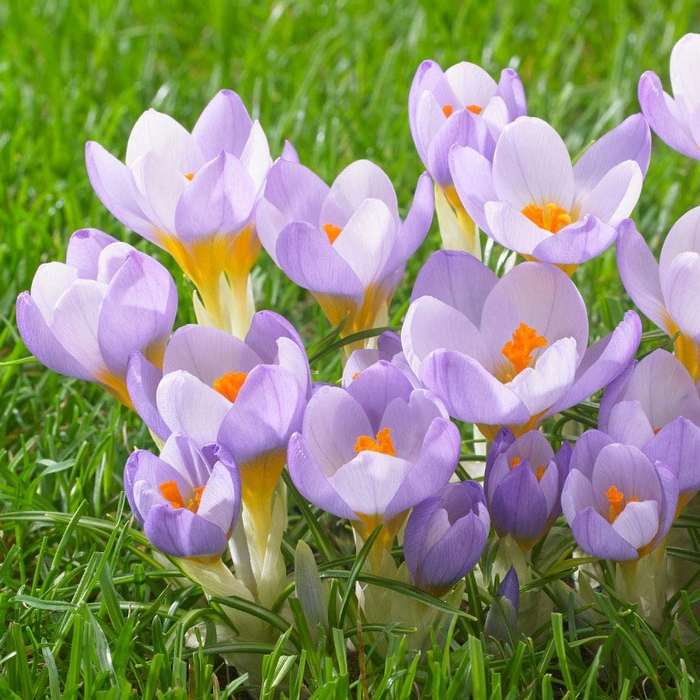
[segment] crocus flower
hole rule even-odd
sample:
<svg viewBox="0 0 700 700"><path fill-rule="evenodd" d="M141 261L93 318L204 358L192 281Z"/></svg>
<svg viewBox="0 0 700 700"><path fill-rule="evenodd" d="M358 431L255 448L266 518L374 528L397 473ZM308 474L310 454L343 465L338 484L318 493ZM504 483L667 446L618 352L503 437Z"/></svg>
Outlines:
<svg viewBox="0 0 700 700"><path fill-rule="evenodd" d="M499 537L512 536L522 550L526 552L544 536L561 512L560 500L561 490L568 473L571 449L565 441L559 451L555 454L546 438L539 431L530 431L516 439L511 431L503 428L496 437L487 458L484 487L493 525Z"/></svg>
<svg viewBox="0 0 700 700"><path fill-rule="evenodd" d="M525 94L517 73L511 69L503 69L498 85L480 66L463 61L443 71L435 61L427 60L421 63L414 77L409 96L409 122L414 142L423 163L435 182L436 206L444 248L464 250L480 258L479 236L473 222L466 213L454 187L448 159L450 148L455 144L472 147L488 160L492 159L496 141L506 124L527 113Z"/></svg>
<svg viewBox="0 0 700 700"><path fill-rule="evenodd" d="M252 122L242 101L234 92L223 90L216 95L203 111L191 133L169 116L150 109L138 119L130 134L124 164L94 141L86 144L86 163L91 183L97 195L110 212L126 226L170 253L197 288L210 320L215 325L231 331L230 312L235 315L233 331L242 336L247 329L253 311L248 299L248 275L260 248L250 216L271 164L267 140L258 122ZM233 301L224 309L220 287L224 271L231 286Z"/></svg>
<svg viewBox="0 0 700 700"><path fill-rule="evenodd" d="M490 527L490 520L482 487L475 481L464 481L447 485L435 496L422 501L413 509L406 525L403 545L406 562L413 585L438 597L444 596L452 586L474 568L485 547Z"/></svg>
<svg viewBox="0 0 700 700"><path fill-rule="evenodd" d="M649 161L651 141L649 128L643 115L631 116L592 145L573 166L564 142L552 127L541 119L522 117L505 127L497 143L492 163L474 148L455 146L450 153L450 166L456 189L467 212L486 233L503 246L529 258L568 267L567 271L601 253L614 242L618 224L630 214L638 199Z"/></svg>
<svg viewBox="0 0 700 700"><path fill-rule="evenodd" d="M153 430L164 438L170 431L188 436L200 449L214 441L229 449L237 463L241 477L242 499L252 517L258 517L257 534L263 548L270 517L271 497L285 463L287 446L291 434L299 429L311 386L308 362L299 335L285 319L269 310L256 313L245 341L217 329L198 326L184 326L174 334L165 352L162 377L136 353L129 362L129 386L136 408Z"/></svg>
<svg viewBox="0 0 700 700"><path fill-rule="evenodd" d="M127 360L131 352L138 350L157 368L162 364L164 349L171 331L177 308L177 294L174 282L167 270L154 259L98 230L84 229L73 233L68 245L66 263L52 262L40 265L35 275L30 292L24 292L17 298L17 324L25 344L41 363L61 374L98 383L125 405L132 407L125 385Z"/></svg>
<svg viewBox="0 0 700 700"><path fill-rule="evenodd" d="M571 471L564 485L561 498L563 513L579 546L592 556L618 561L630 561L645 555L663 541L673 521L678 499L678 482L671 470L661 462L653 462L638 448L613 442L611 438L598 431L588 431L576 442L571 459Z"/></svg>
<svg viewBox="0 0 700 700"><path fill-rule="evenodd" d="M586 309L582 297L570 279L555 266L538 263L519 264L500 279L484 265L470 255L455 251L437 251L419 273L402 332L402 344L409 364L421 382L444 401L452 417L477 424L482 434L492 441L501 427L507 426L518 436L538 426L543 419L577 404L614 379L631 361L641 338L641 324L635 312L628 312L615 330L587 349L589 327Z"/></svg>
<svg viewBox="0 0 700 700"><path fill-rule="evenodd" d="M239 515L241 498L241 489L238 471L232 456L223 448L215 446L203 452L183 436L172 435L165 444L159 458L147 450L135 450L127 461L124 474L124 483L127 497L135 517L143 527L150 542L158 549L167 554L178 557L194 557L206 559L218 559L225 549Z"/></svg>
<svg viewBox="0 0 700 700"><path fill-rule="evenodd" d="M700 92L698 88L698 72L700 68L700 34L686 34L675 45L672 51L670 61L670 77L673 94L673 98L664 91L658 76L652 71L645 72L640 79L638 89L639 102L643 113L651 127L666 144L675 150L691 158L700 160L700 148L698 144L700 132Z"/></svg>
<svg viewBox="0 0 700 700"><path fill-rule="evenodd" d="M599 428L617 442L633 445L641 449L650 460L663 462L677 477L679 484L678 513L682 510L690 499L700 488L700 399L693 380L687 371L674 356L661 349L657 349L642 360L633 364L607 387L601 400L599 416Z"/></svg>
<svg viewBox="0 0 700 700"><path fill-rule="evenodd" d="M617 246L617 262L622 281L629 295L642 312L671 337L678 335L675 341L675 353L697 383L700 378L700 307L697 302L700 296L700 206L689 211L676 222L665 239L658 264L641 235L631 220L624 222L620 228Z"/></svg>
<svg viewBox="0 0 700 700"><path fill-rule="evenodd" d="M341 334L345 336L386 323L388 305L403 275L406 262L424 240L432 220L433 200L429 177L426 173L419 179L413 204L404 222L400 220L395 192L389 179L379 167L366 160L354 162L342 171L330 188L307 167L279 158L270 171L264 194L256 210L256 224L262 244L279 267L296 283L312 292L331 323L336 326L348 317Z"/></svg>
<svg viewBox="0 0 700 700"><path fill-rule="evenodd" d="M345 387L363 371L381 360L387 361L399 369L409 380L414 388L423 388L408 364L402 349L400 337L395 332L387 331L378 336L376 348L359 349L352 352L345 365L342 378L342 386Z"/></svg>
<svg viewBox="0 0 700 700"><path fill-rule="evenodd" d="M456 469L460 448L459 430L450 421L442 404L428 392L413 388L407 378L397 369L383 360L364 371L346 388L322 387L312 397L305 412L301 432L293 435L289 443L288 464L291 477L297 488L309 501L337 516L349 519L364 540L380 522L385 525L380 538L385 547L390 547L410 508L440 492Z"/></svg>

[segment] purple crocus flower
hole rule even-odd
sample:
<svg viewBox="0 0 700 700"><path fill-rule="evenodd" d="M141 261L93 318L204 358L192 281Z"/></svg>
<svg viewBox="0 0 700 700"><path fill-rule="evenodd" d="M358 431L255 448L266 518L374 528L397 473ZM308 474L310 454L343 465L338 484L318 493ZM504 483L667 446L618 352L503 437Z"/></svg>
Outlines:
<svg viewBox="0 0 700 700"><path fill-rule="evenodd" d="M86 144L86 164L91 183L97 195L110 212L126 226L170 253L197 288L205 308L215 325L230 330L226 312L222 306L220 283L223 272L227 274L237 304L247 311L247 279L260 247L251 219L253 208L271 164L267 140L258 122L252 122L240 98L232 91L222 90L207 105L191 133L169 116L151 109L141 115L132 129L127 145L125 163L121 162L96 142ZM242 328L233 328L239 333L245 333L245 323Z"/></svg>
<svg viewBox="0 0 700 700"><path fill-rule="evenodd" d="M641 449L650 460L663 462L678 477L679 491L678 514L700 488L700 398L693 380L687 371L675 357L662 349L657 349L642 360L633 364L607 387L602 397L599 415L599 428L617 442L633 445Z"/></svg>
<svg viewBox="0 0 700 700"><path fill-rule="evenodd" d="M287 320L270 310L256 313L245 341L217 329L192 325L184 326L176 331L166 349L161 373L139 354L134 354L129 363L128 386L136 409L153 431L163 438L174 432L185 435L201 448L210 443L217 442L227 447L234 456L241 474L243 499L246 504L257 499L261 502L272 493L286 460L287 443L292 433L300 428L302 416L311 387L309 366L301 339Z"/></svg>
<svg viewBox="0 0 700 700"><path fill-rule="evenodd" d="M651 127L666 144L675 150L691 158L700 160L700 148L697 144L700 140L700 90L698 86L698 72L700 68L700 34L686 34L675 45L670 56L670 77L674 98L664 92L660 79L653 71L647 71L641 76L638 88L638 95L641 108Z"/></svg>
<svg viewBox="0 0 700 700"><path fill-rule="evenodd" d="M366 160L354 162L342 171L330 188L307 167L279 158L270 171L264 194L256 210L256 224L262 244L276 263L293 281L313 294L331 323L335 326L348 317L342 332L344 336L385 324L389 303L403 275L406 262L426 237L433 215L433 198L428 174L419 179L413 204L404 222L399 217L396 195L389 179L379 167Z"/></svg>
<svg viewBox="0 0 700 700"><path fill-rule="evenodd" d="M378 336L376 348L359 349L352 352L345 365L342 378L342 386L345 388L363 371L381 360L387 361L399 369L409 380L414 388L422 388L421 384L408 364L402 349L400 337L395 332L387 331Z"/></svg>
<svg viewBox="0 0 700 700"><path fill-rule="evenodd" d="M474 481L465 481L446 485L436 496L423 500L413 509L406 525L403 547L407 565L413 585L438 597L444 596L454 584L474 568L485 547L490 527L490 520L482 487Z"/></svg>
<svg viewBox="0 0 700 700"><path fill-rule="evenodd" d="M505 125L528 112L522 83L513 69L503 69L498 85L480 66L463 61L443 71L435 61L426 60L421 63L414 77L409 97L409 122L415 145L423 162L436 184L436 209L445 248L463 250L479 257L479 237L472 220L468 217L454 187L449 165L449 149L455 144L472 148L491 161L496 142Z"/></svg>
<svg viewBox="0 0 700 700"><path fill-rule="evenodd" d="M507 426L518 436L537 427L541 421L584 400L615 378L631 361L641 338L641 324L635 312L627 312L623 320L613 332L587 348L589 328L586 309L582 297L567 275L553 265L523 262L500 279L484 265L470 255L455 251L438 251L428 261L418 275L402 333L402 343L407 360L420 381L444 401L451 416L464 421L477 423L481 433L493 442L500 427Z"/></svg>
<svg viewBox="0 0 700 700"><path fill-rule="evenodd" d="M564 515L579 546L592 556L618 561L630 561L645 555L663 541L674 519L678 497L678 481L672 471L662 462L653 462L637 447L615 443L601 431L588 431L580 437L574 448L571 460L571 470L563 488L561 499Z"/></svg>
<svg viewBox="0 0 700 700"><path fill-rule="evenodd" d="M632 221L628 220L621 225L617 245L617 262L622 281L629 295L642 312L671 337L678 335L675 342L675 351L678 358L690 373L696 383L700 378L700 307L697 302L700 297L700 206L686 213L674 224L664 242L658 263Z"/></svg>
<svg viewBox="0 0 700 700"><path fill-rule="evenodd" d="M183 436L172 435L166 442L159 458L147 450L135 450L127 461L124 474L124 483L127 497L135 517L143 527L150 542L158 549L167 554L178 557L192 557L217 560L225 549L239 515L241 499L241 489L238 471L232 456L223 448L215 446L203 452Z"/></svg>
<svg viewBox="0 0 700 700"><path fill-rule="evenodd" d="M66 263L52 262L40 265L33 280L31 291L20 294L17 300L17 325L26 346L42 364L59 373L99 384L126 406L132 406L125 384L127 360L131 352L138 350L157 368L162 364L164 350L173 325L177 308L177 294L174 282L167 270L154 259L96 229L84 229L73 233L68 245Z"/></svg>
<svg viewBox="0 0 700 700"><path fill-rule="evenodd" d="M410 508L440 492L456 469L460 448L459 430L450 421L442 404L428 392L413 388L407 378L397 369L383 360L360 374L347 388L322 387L312 397L305 412L301 432L293 435L289 443L288 464L291 477L297 488L309 501L337 516L350 519L364 540L380 522L385 525L380 537L385 547L390 547Z"/></svg>
<svg viewBox="0 0 700 700"><path fill-rule="evenodd" d="M561 512L560 500L561 490L568 474L571 448L565 441L559 451L555 454L546 438L537 431L530 431L516 439L511 431L503 429L498 434L490 449L486 465L484 487L493 525L499 537L512 536L525 553L544 536Z"/></svg>
<svg viewBox="0 0 700 700"><path fill-rule="evenodd" d="M649 161L651 142L649 128L643 115L631 116L592 145L573 166L564 142L552 127L541 119L522 117L505 127L496 147L492 163L474 148L455 146L450 153L450 166L456 189L467 212L488 235L505 247L529 258L564 266L575 266L597 256L615 241L617 225L630 214L638 199Z"/></svg>
<svg viewBox="0 0 700 700"><path fill-rule="evenodd" d="M520 598L519 582L515 567L511 566L499 586L493 600L484 624L484 637L493 638L502 643L508 643L513 641L517 628Z"/></svg>

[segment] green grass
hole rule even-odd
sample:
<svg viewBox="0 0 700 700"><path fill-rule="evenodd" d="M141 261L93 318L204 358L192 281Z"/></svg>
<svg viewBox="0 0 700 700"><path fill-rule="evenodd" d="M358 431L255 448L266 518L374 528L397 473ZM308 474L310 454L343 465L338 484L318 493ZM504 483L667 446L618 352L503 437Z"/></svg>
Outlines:
<svg viewBox="0 0 700 700"><path fill-rule="evenodd" d="M53 375L34 362L11 364L27 356L14 324L14 301L42 262L63 258L68 237L76 229L93 225L154 254L175 273L184 302L191 291L166 256L123 229L100 204L88 183L83 160L84 142L93 138L121 157L133 122L149 106L169 113L190 128L212 94L224 86L236 90L265 128L276 156L285 138L293 141L303 161L330 182L351 160L368 157L383 167L394 181L402 207L409 205L421 166L409 133L406 103L412 75L422 58L435 58L445 67L460 60L476 61L495 76L506 65L518 69L527 91L530 114L548 119L561 132L574 154L636 110L636 83L643 70L654 69L668 85L668 55L677 38L700 27L695 3L682 0L594 3L408 1L300 2L128 2L47 0L32 5L12 1L0 10L0 363L0 698L226 698L244 686L213 647L197 651L183 646L184 633L198 620L211 627L222 613L201 608L201 592L174 579L174 571L153 555L124 505L120 476L128 452L151 441L139 421L96 388ZM602 617L590 620L575 610L573 599L558 600L560 612L531 639L518 642L512 652L485 651L478 626L460 618L451 630L445 652L437 645L422 659L412 659L398 631L385 630L385 660L369 648L362 671L335 631L323 643L254 648L270 653L263 697L273 697L275 680L290 697L361 698L363 684L375 698L551 698L696 697L700 630L689 608L700 596L684 592L679 612L655 633L620 600L601 596ZM699 201L700 167L655 140L651 166L635 219L656 250L672 222ZM293 287L264 255L254 275L258 308L274 308L296 324L308 344L330 330L306 293ZM607 332L631 305L621 288L612 250L578 270L575 279L589 305L593 337ZM419 266L439 244L435 226L395 297L394 309L402 309ZM700 562L697 522L687 519L693 547L674 551L675 557ZM308 521L296 515L289 537L290 563L295 536L313 540ZM333 379L339 364L326 357L316 364L320 378ZM555 597L557 573L542 572L542 590ZM193 319L188 303L181 303L178 324ZM349 553L340 540L329 543L336 558ZM471 612L482 605L471 581ZM326 571L349 571L342 559L328 566Z"/></svg>

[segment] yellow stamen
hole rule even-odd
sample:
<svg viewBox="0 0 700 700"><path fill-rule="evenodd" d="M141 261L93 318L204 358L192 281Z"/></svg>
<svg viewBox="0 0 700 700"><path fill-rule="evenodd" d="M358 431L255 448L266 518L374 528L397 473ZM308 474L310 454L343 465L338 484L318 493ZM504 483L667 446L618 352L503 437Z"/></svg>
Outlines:
<svg viewBox="0 0 700 700"><path fill-rule="evenodd" d="M478 115L482 112L482 107L473 104L467 106L466 109L471 112Z"/></svg>
<svg viewBox="0 0 700 700"><path fill-rule="evenodd" d="M512 364L515 371L514 375L507 374L509 381L516 375L529 366L532 361L531 353L538 348L543 347L547 345L547 340L543 336L539 336L535 330L524 323L520 323L515 332L513 332L511 341L506 342L501 352Z"/></svg>
<svg viewBox="0 0 700 700"><path fill-rule="evenodd" d="M188 173L184 176L190 181L192 181L195 176L195 173Z"/></svg>
<svg viewBox="0 0 700 700"><path fill-rule="evenodd" d="M180 492L176 481L173 480L160 484L159 489L164 498L169 501L172 507L176 509L182 508L186 508L192 512L196 513L200 504L204 486L193 488L193 496L186 504Z"/></svg>
<svg viewBox="0 0 700 700"><path fill-rule="evenodd" d="M551 232L556 233L572 222L572 218L568 212L554 203L549 203L543 208L531 203L520 211L524 215L539 227Z"/></svg>
<svg viewBox="0 0 700 700"><path fill-rule="evenodd" d="M450 117L454 110L453 106L449 104L448 104L444 106L443 105L442 110L444 115L448 118Z"/></svg>
<svg viewBox="0 0 700 700"><path fill-rule="evenodd" d="M213 388L219 393L232 402L236 401L238 394L248 376L245 372L228 372L213 382Z"/></svg>
<svg viewBox="0 0 700 700"><path fill-rule="evenodd" d="M370 436L364 435L359 435L354 446L355 451L358 453L362 451L369 451L376 452L392 456L396 456L390 433L390 428L383 428L377 434L376 440Z"/></svg>
<svg viewBox="0 0 700 700"><path fill-rule="evenodd" d="M338 237L342 231L342 228L335 225L331 223L327 223L322 226L331 244L333 244Z"/></svg>
<svg viewBox="0 0 700 700"><path fill-rule="evenodd" d="M513 469L517 466L522 462L521 458L519 456L515 456L510 462L510 468Z"/></svg>

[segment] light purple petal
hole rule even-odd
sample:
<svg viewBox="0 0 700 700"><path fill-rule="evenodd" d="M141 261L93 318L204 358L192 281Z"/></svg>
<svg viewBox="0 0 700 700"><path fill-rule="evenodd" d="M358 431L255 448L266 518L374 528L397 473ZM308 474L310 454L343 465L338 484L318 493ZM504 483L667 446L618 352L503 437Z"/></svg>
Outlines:
<svg viewBox="0 0 700 700"><path fill-rule="evenodd" d="M178 238L185 244L194 244L216 236L228 235L233 245L234 238L232 234L238 231L250 219L257 193L255 185L243 165L231 154L223 152L205 165L185 188L177 204L175 212L175 228Z"/></svg>
<svg viewBox="0 0 700 700"><path fill-rule="evenodd" d="M196 142L188 131L170 116L159 112L153 109L149 109L140 116L131 131L127 145L125 162L128 167L133 167L136 161L145 154L149 152L156 154L183 175L190 173L197 173L204 164L205 160Z"/></svg>
<svg viewBox="0 0 700 700"><path fill-rule="evenodd" d="M214 524L224 532L230 535L237 520L241 493L240 479L237 469L224 466L221 462L216 462L202 492L201 497L197 511L197 515Z"/></svg>
<svg viewBox="0 0 700 700"><path fill-rule="evenodd" d="M629 502L612 524L613 529L636 549L642 548L654 539L659 527L659 503L655 501Z"/></svg>
<svg viewBox="0 0 700 700"><path fill-rule="evenodd" d="M577 441L573 450L570 463L570 474L574 471L579 471L590 481L595 463L601 450L614 442L611 437L599 430L588 430Z"/></svg>
<svg viewBox="0 0 700 700"><path fill-rule="evenodd" d="M478 227L488 234L490 233L484 210L486 203L498 200L492 177L492 167L490 161L480 153L473 149L466 147L455 146L450 152L449 158L450 172L459 198L470 217L474 220Z"/></svg>
<svg viewBox="0 0 700 700"><path fill-rule="evenodd" d="M521 117L504 129L496 148L493 161L493 182L499 199L507 201L519 210L531 204L543 207L549 203L554 203L568 211L572 205L574 193L574 180L570 157L563 141L557 132L548 124L542 120L530 117Z"/></svg>
<svg viewBox="0 0 700 700"><path fill-rule="evenodd" d="M227 399L192 375L183 371L177 371L165 375L157 389L157 404L158 410L167 426L173 431L185 435L201 449L205 445L216 441L220 426L231 405Z"/></svg>
<svg viewBox="0 0 700 700"><path fill-rule="evenodd" d="M661 288L659 273L659 265L654 258L649 248L632 220L628 219L619 225L616 248L617 262L621 278L626 290L639 309L658 326L671 335L671 322L666 307Z"/></svg>
<svg viewBox="0 0 700 700"><path fill-rule="evenodd" d="M700 35L693 33L687 33L675 45L671 53L670 64L670 76L674 97L685 106L687 113L692 113L694 109L700 102L700 90L697 79L697 72L700 65Z"/></svg>
<svg viewBox="0 0 700 700"><path fill-rule="evenodd" d="M484 211L488 226L486 230L489 235L504 247L525 255L534 256L534 251L542 244L557 237L545 228L539 227L510 203L505 201L485 203Z"/></svg>
<svg viewBox="0 0 700 700"><path fill-rule="evenodd" d="M199 147L206 161L216 158L222 150L240 158L252 128L252 122L246 108L241 99L236 93L230 90L221 90L212 99L203 110L192 131L192 136Z"/></svg>
<svg viewBox="0 0 700 700"><path fill-rule="evenodd" d="M98 263L100 259L100 255L105 248L117 242L113 237L97 229L87 228L73 232L69 241L66 253L66 266L77 269L79 278L97 279L98 274Z"/></svg>
<svg viewBox="0 0 700 700"><path fill-rule="evenodd" d="M626 503L635 497L640 501L652 500L660 501L662 496L661 489L655 469L649 460L638 448L628 445L612 444L604 447L599 453L594 466L591 479L598 504L599 512L608 513L610 506L605 494L611 486L615 486L624 496Z"/></svg>
<svg viewBox="0 0 700 700"><path fill-rule="evenodd" d="M352 510L329 482L327 476L318 464L305 438L300 433L296 433L291 436L288 448L288 467L292 481L301 494L313 504L339 517L355 520L356 516Z"/></svg>
<svg viewBox="0 0 700 700"><path fill-rule="evenodd" d="M700 297L700 254L693 252L685 252L676 257L670 265L666 274L662 276L662 289L669 315L683 333L692 337L700 334L700 307L697 302Z"/></svg>
<svg viewBox="0 0 700 700"><path fill-rule="evenodd" d="M291 221L304 221L314 226L322 225L327 222L320 221L322 204L328 195L330 188L315 173L305 166L283 159L278 159L273 165L267 177L264 197L285 216Z"/></svg>
<svg viewBox="0 0 700 700"><path fill-rule="evenodd" d="M513 392L494 377L475 360L460 353L447 350L436 350L421 363L419 377L426 387L444 401L451 416L463 421L495 425L518 425L527 423L531 416L527 408Z"/></svg>
<svg viewBox="0 0 700 700"><path fill-rule="evenodd" d="M127 359L133 350L141 350L149 360L159 363L174 322L177 309L177 293L174 281L167 270L153 259L138 251L132 251L109 285L101 309L97 331L97 337L102 357L108 369L117 377L125 376Z"/></svg>
<svg viewBox="0 0 700 700"><path fill-rule="evenodd" d="M171 432L158 412L156 397L158 385L163 375L162 371L145 358L141 352L137 350L130 355L127 365L126 376L126 381L128 393L136 412L144 421L149 428L159 437L164 440L168 438Z"/></svg>
<svg viewBox="0 0 700 700"><path fill-rule="evenodd" d="M239 158L242 164L247 170L255 185L257 193L261 192L272 163L267 137L257 119L253 124L246 144Z"/></svg>
<svg viewBox="0 0 700 700"><path fill-rule="evenodd" d="M627 118L620 124L595 141L578 160L574 167L575 184L578 199L595 188L615 166L630 160L637 163L643 175L646 174L650 158L651 142L651 135L646 119L639 113Z"/></svg>
<svg viewBox="0 0 700 700"><path fill-rule="evenodd" d="M671 229L665 239L662 248L659 263L660 272L662 280L669 267L675 258L682 253L690 251L700 253L700 207L695 207L681 216Z"/></svg>
<svg viewBox="0 0 700 700"><path fill-rule="evenodd" d="M527 115L527 104L524 89L521 81L516 71L507 67L507 69L502 70L498 86L497 94L501 97L507 106L510 120L513 121L518 117Z"/></svg>
<svg viewBox="0 0 700 700"><path fill-rule="evenodd" d="M594 507L596 500L590 480L584 473L574 468L569 474L563 486L561 497L561 504L563 513L567 522L571 527L578 513L588 507Z"/></svg>
<svg viewBox="0 0 700 700"><path fill-rule="evenodd" d="M319 468L326 476L330 476L342 465L354 459L357 453L354 448L359 436L364 435L371 436L375 434L365 411L349 393L337 387L323 387L317 391L309 402L304 415L302 427L306 447L313 456Z"/></svg>
<svg viewBox="0 0 700 700"><path fill-rule="evenodd" d="M216 440L230 449L241 469L257 459L270 453L286 450L290 435L301 428L303 414L306 407L306 397L294 376L283 368L269 365L260 365L251 371L239 392L237 399L223 419Z"/></svg>
<svg viewBox="0 0 700 700"><path fill-rule="evenodd" d="M79 277L78 271L65 264L56 261L40 264L32 281L30 294L33 301L37 306L46 322L50 324L53 318L54 310L61 297Z"/></svg>
<svg viewBox="0 0 700 700"><path fill-rule="evenodd" d="M179 370L184 370L196 377L206 385L213 386L214 381L228 372L249 372L260 363L260 358L243 341L220 329L194 325L186 325L177 330L168 344L163 363L163 370L166 374Z"/></svg>
<svg viewBox="0 0 700 700"><path fill-rule="evenodd" d="M536 246L532 252L533 256L541 261L559 264L579 264L587 261L597 256L612 245L617 235L615 228L601 221L594 216L586 216L582 221L578 221L565 227L556 234L549 237Z"/></svg>
<svg viewBox="0 0 700 700"><path fill-rule="evenodd" d="M91 184L98 197L108 210L122 223L129 228L152 242L156 242L156 234L154 225L149 219L140 206L135 196L133 179L130 169L96 142L88 141L85 148L86 167Z"/></svg>
<svg viewBox="0 0 700 700"><path fill-rule="evenodd" d="M577 514L571 525L574 537L576 541L582 549L593 556L618 561L626 561L633 560L638 558L637 550L614 530L612 526L591 506L583 510Z"/></svg>
<svg viewBox="0 0 700 700"><path fill-rule="evenodd" d="M28 292L24 292L17 298L16 309L16 321L22 339L29 350L42 364L54 371L67 376L94 382L94 376L75 358L62 346L48 327L40 310Z"/></svg>
<svg viewBox="0 0 700 700"><path fill-rule="evenodd" d="M628 311L614 331L598 341L586 350L576 372L574 383L562 398L548 411L547 416L575 405L591 396L617 377L626 367L633 358L638 348L641 337L641 321L634 311Z"/></svg>
<svg viewBox="0 0 700 700"><path fill-rule="evenodd" d="M586 215L593 215L612 226L616 226L631 213L638 200L642 189L643 175L639 165L634 161L630 160L616 165L605 174L599 183L580 200L580 211Z"/></svg>
<svg viewBox="0 0 700 700"><path fill-rule="evenodd" d="M330 243L326 235L310 225L302 222L294 222L285 227L281 232L278 239L276 251L280 266L285 273L297 284L315 293L343 296L348 297L360 303L363 296L362 283L350 266L341 256Z"/></svg>
<svg viewBox="0 0 700 700"><path fill-rule="evenodd" d="M681 493L690 493L700 490L700 428L683 417L678 417L660 430L642 449L651 462L660 462L666 465L677 478L679 488Z"/></svg>
<svg viewBox="0 0 700 700"><path fill-rule="evenodd" d="M471 255L458 251L436 251L422 267L418 274L413 290L411 302L425 295L433 296L464 314L477 328L480 326L483 306L486 298L499 279L489 268Z"/></svg>
<svg viewBox="0 0 700 700"><path fill-rule="evenodd" d="M654 437L654 431L639 401L622 401L614 406L609 414L606 431L616 442L633 445L641 449L650 440Z"/></svg>

